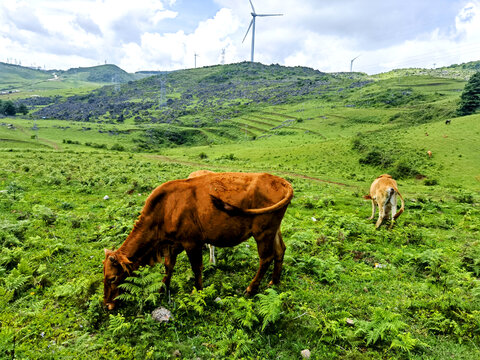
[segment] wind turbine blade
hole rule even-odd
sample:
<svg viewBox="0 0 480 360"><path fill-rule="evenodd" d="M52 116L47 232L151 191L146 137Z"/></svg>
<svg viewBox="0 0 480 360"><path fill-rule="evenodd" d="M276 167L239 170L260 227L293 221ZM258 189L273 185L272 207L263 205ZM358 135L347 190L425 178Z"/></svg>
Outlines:
<svg viewBox="0 0 480 360"><path fill-rule="evenodd" d="M253 4L251 0L248 1L250 2L252 9L253 13L255 13L255 10Z"/></svg>
<svg viewBox="0 0 480 360"><path fill-rule="evenodd" d="M283 16L283 14L256 14L256 16L264 17L271 16Z"/></svg>
<svg viewBox="0 0 480 360"><path fill-rule="evenodd" d="M243 43L248 34L249 31L252 26L254 20L252 19L249 26L243 39L242 42Z"/></svg>

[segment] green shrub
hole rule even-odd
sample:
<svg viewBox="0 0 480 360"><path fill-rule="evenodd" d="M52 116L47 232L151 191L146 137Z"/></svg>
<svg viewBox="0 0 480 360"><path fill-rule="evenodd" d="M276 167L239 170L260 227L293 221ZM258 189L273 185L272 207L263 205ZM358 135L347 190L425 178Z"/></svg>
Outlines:
<svg viewBox="0 0 480 360"><path fill-rule="evenodd" d="M393 161L390 156L386 152L375 149L368 152L365 156L365 157L359 159L359 162L362 164L374 166L380 166L384 168L385 168L391 165Z"/></svg>
<svg viewBox="0 0 480 360"><path fill-rule="evenodd" d="M428 186L433 186L438 185L438 181L435 179L425 179L424 182L425 185Z"/></svg>
<svg viewBox="0 0 480 360"><path fill-rule="evenodd" d="M455 199L460 203L473 204L474 202L474 195L471 193L466 191L462 191L459 195L455 196Z"/></svg>
<svg viewBox="0 0 480 360"><path fill-rule="evenodd" d="M125 147L122 145L116 143L111 146L111 150L118 151L125 151Z"/></svg>
<svg viewBox="0 0 480 360"><path fill-rule="evenodd" d="M480 277L480 241L476 241L468 244L464 247L463 253L461 258L463 267L467 270L472 272L476 277Z"/></svg>
<svg viewBox="0 0 480 360"><path fill-rule="evenodd" d="M226 154L221 156L221 157L218 158L218 160L227 160L234 161L239 159L232 153L229 154Z"/></svg>
<svg viewBox="0 0 480 360"><path fill-rule="evenodd" d="M403 157L394 163L393 168L389 171L391 176L396 179L402 179L412 177L418 175L418 171L413 167L415 166L409 158Z"/></svg>

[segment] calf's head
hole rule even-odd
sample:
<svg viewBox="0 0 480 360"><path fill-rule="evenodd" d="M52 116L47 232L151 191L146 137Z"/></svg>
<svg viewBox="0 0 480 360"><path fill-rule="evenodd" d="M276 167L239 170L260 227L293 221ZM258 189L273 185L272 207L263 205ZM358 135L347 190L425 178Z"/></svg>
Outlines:
<svg viewBox="0 0 480 360"><path fill-rule="evenodd" d="M105 249L105 260L103 261L104 267L104 305L106 305L109 311L115 309L116 302L115 298L119 295L120 291L119 285L124 282L125 278L130 275L130 267L131 261L124 255L112 250Z"/></svg>

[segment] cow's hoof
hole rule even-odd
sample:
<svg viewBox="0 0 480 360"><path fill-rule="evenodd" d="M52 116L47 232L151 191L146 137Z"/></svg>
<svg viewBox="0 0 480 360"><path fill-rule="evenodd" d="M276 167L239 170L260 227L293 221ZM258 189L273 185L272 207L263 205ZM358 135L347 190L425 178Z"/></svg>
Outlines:
<svg viewBox="0 0 480 360"><path fill-rule="evenodd" d="M249 286L244 292L244 295L248 297L255 295L257 291L257 289L253 289L253 288Z"/></svg>

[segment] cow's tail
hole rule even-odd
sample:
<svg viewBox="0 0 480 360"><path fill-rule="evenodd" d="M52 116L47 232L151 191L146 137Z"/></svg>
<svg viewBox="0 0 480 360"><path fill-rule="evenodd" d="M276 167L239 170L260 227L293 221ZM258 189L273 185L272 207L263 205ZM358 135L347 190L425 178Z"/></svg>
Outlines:
<svg viewBox="0 0 480 360"><path fill-rule="evenodd" d="M398 191L398 190L396 191L399 196L401 200L401 206L399 210L394 216L394 220L396 220L404 211L404 200L402 196Z"/></svg>
<svg viewBox="0 0 480 360"><path fill-rule="evenodd" d="M362 197L367 200L372 200L372 197L370 195L366 195Z"/></svg>
<svg viewBox="0 0 480 360"><path fill-rule="evenodd" d="M257 215L271 213L276 211L288 205L293 197L293 188L288 184L286 196L277 203L267 207L255 209L243 209L236 206L230 204L211 194L210 196L214 205L219 209L233 215L242 215L240 214Z"/></svg>

